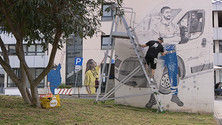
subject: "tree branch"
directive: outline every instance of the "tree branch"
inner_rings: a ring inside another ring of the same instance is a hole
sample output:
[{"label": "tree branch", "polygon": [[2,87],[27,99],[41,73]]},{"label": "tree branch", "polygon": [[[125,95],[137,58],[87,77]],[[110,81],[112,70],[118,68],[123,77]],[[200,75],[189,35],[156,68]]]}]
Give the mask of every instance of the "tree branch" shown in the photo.
[{"label": "tree branch", "polygon": [[16,75],[12,69],[9,64],[4,61],[0,55],[0,63],[1,65],[5,71],[15,83],[18,87],[18,83],[20,82],[20,80]]},{"label": "tree branch", "polygon": [[34,79],[30,71],[29,72],[29,68],[25,60],[25,58],[23,48],[23,42],[24,41],[20,40],[16,42],[16,54],[20,61],[20,65],[21,63],[25,71],[28,78],[30,85],[32,83]]},{"label": "tree branch", "polygon": [[8,52],[3,41],[2,42],[1,34],[0,36],[0,44],[3,55],[3,56],[5,63],[9,64]]},{"label": "tree branch", "polygon": [[57,30],[53,44],[53,47],[51,52],[49,61],[47,66],[39,76],[34,80],[34,84],[38,85],[38,84],[42,79],[42,77],[43,79],[45,75],[46,76],[50,70],[51,70],[54,63],[55,56],[58,48],[58,44],[62,33],[62,31],[60,27],[59,30]]},{"label": "tree branch", "polygon": [[12,19],[10,18],[8,13],[5,8],[3,1],[0,1],[0,5],[1,9],[4,14],[4,15],[8,21],[7,21],[12,31],[12,32],[17,40],[20,39],[19,35],[17,33],[15,28],[14,28]]}]

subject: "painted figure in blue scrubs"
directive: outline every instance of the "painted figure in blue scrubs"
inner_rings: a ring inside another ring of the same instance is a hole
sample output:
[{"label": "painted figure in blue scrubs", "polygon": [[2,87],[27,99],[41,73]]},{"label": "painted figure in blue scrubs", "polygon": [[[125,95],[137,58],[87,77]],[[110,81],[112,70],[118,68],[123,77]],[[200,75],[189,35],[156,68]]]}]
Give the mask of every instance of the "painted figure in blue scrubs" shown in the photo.
[{"label": "painted figure in blue scrubs", "polygon": [[62,52],[61,59],[60,58],[60,63],[58,65],[54,64],[51,71],[48,73],[48,93],[50,93],[55,94],[55,90],[61,83],[62,78],[61,77],[61,72],[60,74],[61,67],[63,60],[64,56],[64,52]]},{"label": "painted figure in blue scrubs", "polygon": [[165,49],[168,53],[166,56],[162,57],[161,57],[164,61],[164,65],[166,65],[168,70],[168,74],[171,85],[171,92],[172,96],[171,101],[176,103],[179,106],[183,106],[183,102],[178,98],[178,87],[177,87],[178,85],[177,76],[179,72],[178,71],[178,63],[176,51],[176,45],[174,44],[169,44],[171,45],[167,45],[166,44]]}]

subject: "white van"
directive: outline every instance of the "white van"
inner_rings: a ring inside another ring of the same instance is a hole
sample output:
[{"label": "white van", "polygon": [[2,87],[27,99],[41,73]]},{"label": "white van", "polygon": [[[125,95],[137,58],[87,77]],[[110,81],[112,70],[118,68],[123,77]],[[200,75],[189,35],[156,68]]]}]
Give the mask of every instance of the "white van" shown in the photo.
[{"label": "white van", "polygon": [[[175,4],[173,4],[170,6],[172,14],[172,23],[178,25],[180,29],[180,34],[181,40],[173,43],[165,43],[162,45],[172,44],[176,44],[176,50],[178,62],[178,70],[179,72],[177,76],[178,78],[177,80],[179,85],[180,80],[192,77],[206,73],[212,72],[213,66],[213,49],[212,33],[211,28],[211,12],[205,12],[206,6],[201,6],[196,9],[191,9],[185,6],[184,8],[176,8]],[[116,42],[115,47],[117,52],[116,59],[116,77],[119,82],[130,73],[134,69],[139,65],[138,59],[135,55],[129,42],[124,42],[123,40],[120,42]],[[160,21],[160,9],[166,3],[163,3],[147,14],[136,26],[135,31],[140,43],[145,43],[152,39],[156,40],[150,34],[152,27],[156,22]],[[163,94],[170,94],[170,86],[171,86],[168,74],[167,66],[164,65],[164,61],[159,57],[157,68],[155,72],[155,80],[159,87],[159,92]],[[137,87],[147,87],[147,82],[145,78],[144,73],[141,71],[127,81],[125,84],[130,86]],[[147,49],[144,49],[144,53],[145,53]],[[168,0],[168,7],[170,2]],[[195,22],[192,21],[195,19]]]}]

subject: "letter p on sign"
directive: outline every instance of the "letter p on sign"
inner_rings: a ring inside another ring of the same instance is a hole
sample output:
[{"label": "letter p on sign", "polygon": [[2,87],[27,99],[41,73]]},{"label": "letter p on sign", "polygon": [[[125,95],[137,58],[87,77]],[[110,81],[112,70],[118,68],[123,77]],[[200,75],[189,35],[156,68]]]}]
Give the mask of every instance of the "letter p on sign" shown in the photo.
[{"label": "letter p on sign", "polygon": [[74,61],[75,65],[79,65],[82,66],[83,60],[83,58],[77,57],[75,59],[75,63]]}]

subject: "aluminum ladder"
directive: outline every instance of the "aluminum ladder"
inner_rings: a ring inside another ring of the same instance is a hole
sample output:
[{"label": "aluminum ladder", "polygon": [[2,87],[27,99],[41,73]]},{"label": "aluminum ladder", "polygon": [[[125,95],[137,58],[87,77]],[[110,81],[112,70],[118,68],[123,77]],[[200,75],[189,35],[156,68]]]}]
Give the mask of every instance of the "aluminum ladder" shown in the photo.
[{"label": "aluminum ladder", "polygon": [[[146,66],[145,68],[146,61],[143,53],[141,47],[138,46],[138,39],[134,31],[134,25],[135,15],[136,15],[132,8],[126,8],[120,7],[122,8],[118,8],[118,14],[124,14],[119,16],[118,16],[114,19],[113,20],[111,28],[110,37],[109,44],[108,42],[108,47],[106,51],[105,58],[105,63],[108,57],[111,58],[110,60],[108,73],[107,73],[109,77],[110,68],[111,64],[111,60],[113,56],[114,44],[112,44],[111,51],[111,56],[108,55],[111,41],[112,38],[118,38],[129,39],[135,51],[139,61],[141,65],[136,68],[122,80],[119,83],[121,84],[118,84],[108,92],[105,92],[105,95],[100,99],[99,100],[99,96],[101,88],[101,80],[100,78],[99,85],[99,89],[98,87],[99,92],[97,94],[96,101],[94,102],[119,98],[123,98],[136,96],[140,96],[149,94],[153,94],[157,103],[158,107],[158,109],[160,112],[164,112],[163,107],[161,103],[161,99],[156,85],[150,81],[149,72],[148,73]],[[148,82],[149,86],[152,91],[152,93],[148,93],[132,95],[117,97],[111,98],[107,98],[110,96],[128,80],[139,71],[142,69]],[[117,32],[118,24],[119,26],[120,20],[124,25],[125,30],[126,28],[126,32]],[[128,24],[125,18],[125,13],[130,13],[131,15],[130,27]],[[102,74],[104,73],[106,64],[104,64],[102,70]],[[106,87],[107,88],[108,83],[108,79],[107,78]]]}]

